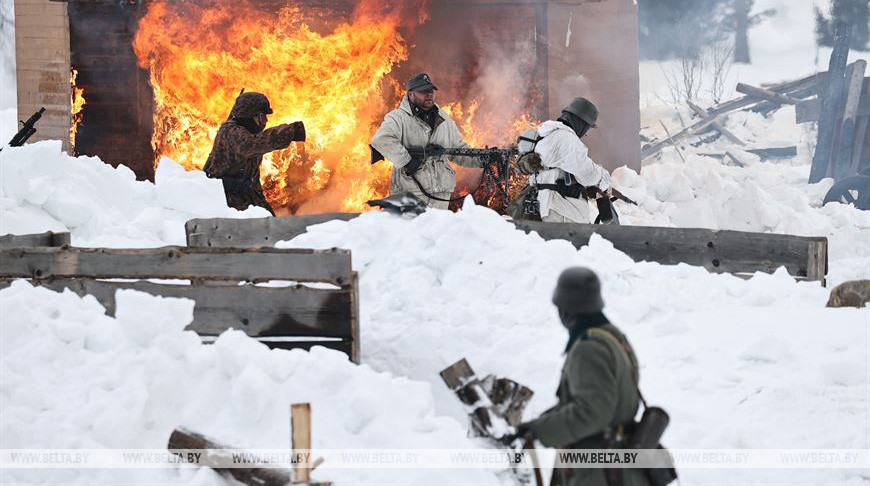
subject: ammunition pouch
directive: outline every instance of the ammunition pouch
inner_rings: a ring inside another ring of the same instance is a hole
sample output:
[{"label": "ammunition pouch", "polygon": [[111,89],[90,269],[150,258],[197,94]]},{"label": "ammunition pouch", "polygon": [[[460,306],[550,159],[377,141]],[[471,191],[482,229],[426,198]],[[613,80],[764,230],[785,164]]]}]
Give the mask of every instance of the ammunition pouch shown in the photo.
[{"label": "ammunition pouch", "polygon": [[586,188],[579,183],[569,184],[563,180],[559,180],[554,184],[536,184],[535,187],[539,190],[552,190],[567,198],[581,198],[586,199]]}]

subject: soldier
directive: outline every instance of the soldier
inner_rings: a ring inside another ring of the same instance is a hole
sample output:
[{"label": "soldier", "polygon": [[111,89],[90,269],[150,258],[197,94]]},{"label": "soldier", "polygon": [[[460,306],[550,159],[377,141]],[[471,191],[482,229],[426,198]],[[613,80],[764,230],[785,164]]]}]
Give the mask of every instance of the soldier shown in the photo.
[{"label": "soldier", "polygon": [[260,180],[260,166],[263,155],[269,152],[286,148],[294,141],[305,141],[305,128],[301,121],[279,125],[265,130],[267,115],[273,113],[266,95],[254,92],[242,92],[237,99],[227,121],[222,124],[215,138],[212,150],[203,169],[209,177],[222,179],[228,205],[241,211],[252,205],[265,208],[274,216],[274,212],[264,195]]},{"label": "soldier", "polygon": [[[610,323],[602,311],[604,305],[601,295],[601,284],[596,274],[587,268],[576,267],[565,270],[560,276],[552,299],[558,310],[561,322],[570,331],[558,391],[558,404],[537,419],[518,425],[516,436],[510,436],[504,441],[511,442],[518,437],[537,440],[546,446],[567,449],[605,449],[615,445],[607,441],[617,432],[623,432],[632,425],[639,406],[636,358],[624,335]],[[648,484],[642,469],[623,469],[565,468],[555,469],[553,485],[566,486],[644,486]],[[621,475],[619,484],[612,476]]]},{"label": "soldier", "polygon": [[537,201],[541,220],[547,222],[561,222],[590,223],[587,198],[596,196],[598,192],[609,194],[611,184],[609,173],[588,156],[588,149],[581,140],[596,124],[599,112],[595,104],[584,98],[577,98],[564,108],[559,119],[546,121],[537,128],[532,152],[520,158],[518,165],[520,172],[529,175],[530,186],[537,188]]},{"label": "soldier", "polygon": [[[468,146],[462,138],[454,121],[435,104],[435,87],[428,74],[423,73],[412,76],[406,85],[407,92],[398,108],[388,113],[373,139],[370,145],[393,163],[390,188],[392,194],[410,192],[420,198],[430,207],[447,209],[456,183],[455,172],[449,165],[447,156],[412,156],[406,148],[421,148],[432,144],[447,148],[464,148]],[[462,166],[478,168],[482,165],[471,157],[452,157],[452,161]]]}]

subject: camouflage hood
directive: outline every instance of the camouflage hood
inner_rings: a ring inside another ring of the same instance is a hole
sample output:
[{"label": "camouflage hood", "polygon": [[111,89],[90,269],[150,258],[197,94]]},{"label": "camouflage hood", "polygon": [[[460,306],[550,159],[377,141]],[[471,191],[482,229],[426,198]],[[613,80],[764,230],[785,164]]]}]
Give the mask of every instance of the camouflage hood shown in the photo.
[{"label": "camouflage hood", "polygon": [[251,118],[259,114],[272,114],[273,112],[270,106],[268,98],[261,93],[253,92],[243,92],[236,100],[231,112],[230,116],[234,118]]}]

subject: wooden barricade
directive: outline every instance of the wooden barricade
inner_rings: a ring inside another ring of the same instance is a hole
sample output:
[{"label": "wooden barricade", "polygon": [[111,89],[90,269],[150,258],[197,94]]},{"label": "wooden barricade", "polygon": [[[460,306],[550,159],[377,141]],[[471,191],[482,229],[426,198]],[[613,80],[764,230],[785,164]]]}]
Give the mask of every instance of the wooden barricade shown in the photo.
[{"label": "wooden barricade", "polygon": [[[519,229],[528,233],[534,231],[546,240],[561,239],[569,241],[577,248],[587,245],[592,234],[597,233],[614,244],[615,248],[625,253],[636,261],[650,261],[665,264],[685,263],[703,267],[713,272],[748,274],[760,271],[772,272],[783,265],[794,278],[810,280],[823,280],[827,272],[827,239],[823,237],[804,237],[788,235],[691,228],[624,226],[609,226],[585,224],[548,223],[528,221],[510,221]],[[274,242],[291,239],[305,232],[308,226],[323,223],[327,217],[344,220],[352,219],[357,214],[341,213],[337,215],[320,215],[285,218],[231,219],[194,219],[186,223],[188,244],[215,248],[231,244],[240,247],[260,245],[264,241]]]},{"label": "wooden barricade", "polygon": [[[24,278],[56,290],[69,289],[80,295],[92,294],[112,316],[115,310],[115,292],[120,289],[135,289],[159,296],[188,298],[195,301],[194,320],[187,328],[205,336],[216,336],[230,328],[238,329],[276,349],[308,348],[318,345],[346,352],[355,363],[359,361],[359,312],[357,275],[352,271],[350,251],[337,249],[321,250],[258,248],[208,248],[168,247],[149,249],[122,249],[25,246],[29,241],[41,245],[53,238],[44,234],[0,238],[0,284],[7,286],[11,279]],[[146,279],[170,279],[179,283],[154,283]],[[273,280],[269,287],[255,284]],[[107,279],[135,279],[135,281],[120,281]]]}]

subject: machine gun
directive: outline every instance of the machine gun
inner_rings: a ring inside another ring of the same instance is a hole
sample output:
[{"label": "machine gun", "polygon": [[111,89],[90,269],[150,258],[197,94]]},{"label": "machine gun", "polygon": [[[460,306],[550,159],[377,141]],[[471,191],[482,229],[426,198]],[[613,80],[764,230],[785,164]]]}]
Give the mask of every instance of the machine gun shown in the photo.
[{"label": "machine gun", "polygon": [[[505,149],[493,148],[445,148],[438,145],[431,144],[424,147],[417,147],[407,148],[408,153],[415,157],[423,158],[428,157],[452,156],[480,158],[483,162],[483,172],[480,180],[476,187],[463,196],[447,200],[452,201],[463,199],[466,195],[476,193],[486,182],[497,181],[496,187],[503,197],[504,204],[506,208],[509,201],[508,191],[509,187],[510,158],[519,154],[517,147],[513,146]],[[374,164],[386,158],[376,149],[370,146],[371,150],[371,163]],[[429,194],[417,180],[415,176],[411,176],[415,183],[425,196],[438,200],[442,200]]]},{"label": "machine gun", "polygon": [[14,136],[9,143],[9,146],[14,147],[22,146],[36,131],[35,125],[39,120],[46,109],[42,106],[38,111],[33,114],[27,121],[21,122],[23,126]]}]

